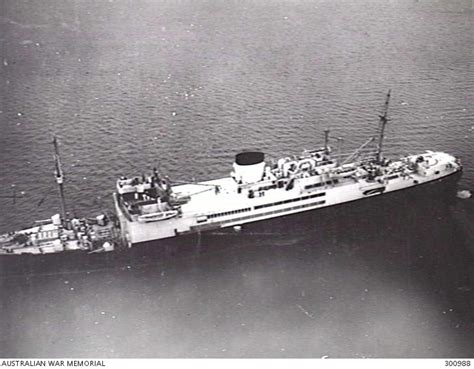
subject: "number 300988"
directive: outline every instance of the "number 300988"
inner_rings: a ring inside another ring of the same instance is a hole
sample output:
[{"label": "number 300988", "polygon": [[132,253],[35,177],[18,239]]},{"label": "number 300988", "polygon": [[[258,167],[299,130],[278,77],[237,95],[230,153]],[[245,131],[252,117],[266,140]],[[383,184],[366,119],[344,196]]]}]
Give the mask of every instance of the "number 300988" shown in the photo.
[{"label": "number 300988", "polygon": [[471,364],[470,360],[445,360],[445,366],[450,367],[467,367],[471,366]]}]

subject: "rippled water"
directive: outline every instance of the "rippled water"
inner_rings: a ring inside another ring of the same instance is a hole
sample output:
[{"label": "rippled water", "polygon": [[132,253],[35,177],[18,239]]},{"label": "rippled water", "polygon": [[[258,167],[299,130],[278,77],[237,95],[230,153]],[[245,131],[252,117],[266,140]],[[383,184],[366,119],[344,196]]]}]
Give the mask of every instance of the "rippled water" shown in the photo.
[{"label": "rippled water", "polygon": [[[52,175],[51,134],[59,136],[66,175],[69,209],[80,215],[90,215],[112,206],[111,193],[118,175],[140,173],[157,165],[175,179],[210,179],[228,174],[235,153],[243,148],[258,148],[275,158],[320,145],[324,128],[346,138],[344,149],[350,152],[374,132],[387,89],[393,89],[386,152],[392,156],[428,149],[447,151],[461,158],[465,168],[459,187],[472,190],[474,179],[473,133],[474,61],[473,10],[471,1],[291,1],[48,1],[41,4],[4,0],[0,17],[1,44],[0,181],[4,196],[24,192],[24,197],[16,200],[1,198],[0,231],[15,229],[49,216],[58,209]],[[100,272],[86,265],[81,273],[68,274],[45,265],[41,274],[2,279],[1,352],[3,356],[277,356],[336,357],[389,356],[472,356],[472,259],[466,239],[450,216],[449,206],[431,209],[415,229],[407,219],[427,212],[421,205],[411,213],[398,213],[397,221],[377,223],[379,227],[354,220],[370,216],[366,213],[320,225],[301,220],[307,227],[296,234],[281,231],[296,226],[294,218],[266,236],[230,236],[233,241],[202,240],[200,253],[178,255],[166,261],[148,256],[148,264],[107,262]],[[390,205],[372,209],[378,219],[391,210]],[[395,203],[394,207],[410,208],[415,205]]]}]

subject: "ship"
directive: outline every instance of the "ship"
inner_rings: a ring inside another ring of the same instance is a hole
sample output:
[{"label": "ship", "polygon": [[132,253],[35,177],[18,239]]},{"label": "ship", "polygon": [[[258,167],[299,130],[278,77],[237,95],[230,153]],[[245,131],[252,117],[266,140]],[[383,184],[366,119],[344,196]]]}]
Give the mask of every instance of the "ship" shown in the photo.
[{"label": "ship", "polygon": [[[27,254],[38,255],[64,253],[103,254],[143,244],[159,244],[178,237],[228,229],[238,232],[251,224],[301,213],[320,210],[361,200],[444,181],[463,172],[460,160],[449,154],[437,151],[427,151],[417,154],[410,154],[394,160],[384,157],[382,149],[388,117],[388,109],[391,91],[386,96],[383,112],[379,116],[378,134],[370,138],[349,155],[345,156],[341,153],[341,137],[331,137],[329,129],[324,131],[324,146],[313,150],[305,150],[299,155],[284,157],[267,165],[264,152],[252,150],[237,153],[229,177],[199,182],[172,181],[155,167],[150,175],[118,178],[113,196],[115,211],[90,218],[71,217],[67,211],[64,193],[64,175],[62,170],[57,140],[53,139],[54,151],[55,177],[58,188],[60,211],[49,219],[38,221],[25,229],[0,235],[0,256],[23,255]],[[330,144],[330,139],[338,143],[335,151]]]},{"label": "ship", "polygon": [[[461,173],[462,167],[460,160],[450,154],[438,151],[427,151],[416,154],[409,154],[394,160],[384,157],[382,149],[388,117],[388,109],[391,91],[386,96],[383,112],[379,116],[378,134],[371,137],[345,158],[340,151],[341,138],[330,136],[329,130],[324,131],[324,147],[304,151],[300,155],[284,157],[271,164],[266,164],[264,152],[254,150],[247,150],[237,154],[229,177],[199,182],[173,182],[155,168],[149,176],[122,177],[117,180],[114,196],[115,211],[120,225],[120,237],[123,243],[129,247],[191,234],[198,234],[228,228],[238,231],[249,224],[309,211],[313,211],[392,193],[442,181]],[[337,149],[333,150],[329,143],[330,139],[338,141]]]},{"label": "ship", "polygon": [[55,214],[48,219],[35,221],[31,226],[22,230],[10,232],[0,235],[0,256],[25,255],[39,255],[63,253],[75,254],[80,253],[103,253],[113,251],[118,245],[119,235],[116,220],[113,215],[100,214],[92,218],[71,217],[67,212],[64,191],[64,182],[65,178],[62,169],[57,140],[54,136],[53,141],[54,148],[55,178],[58,187],[61,213]]}]

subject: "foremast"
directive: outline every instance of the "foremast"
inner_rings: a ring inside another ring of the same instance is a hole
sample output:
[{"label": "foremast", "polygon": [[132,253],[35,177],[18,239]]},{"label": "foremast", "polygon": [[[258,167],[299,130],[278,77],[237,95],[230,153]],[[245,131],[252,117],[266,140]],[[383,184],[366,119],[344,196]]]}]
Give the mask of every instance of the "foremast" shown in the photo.
[{"label": "foremast", "polygon": [[63,226],[66,224],[67,216],[66,212],[66,208],[64,192],[64,175],[62,169],[57,141],[56,136],[53,136],[54,153],[55,169],[55,175],[56,181],[58,185],[60,197],[61,215],[61,219]]},{"label": "foremast", "polygon": [[380,116],[379,114],[380,121],[379,126],[379,138],[377,147],[376,160],[379,164],[382,160],[382,151],[384,136],[386,125],[388,121],[388,110],[391,93],[390,89],[387,94],[383,112]]}]

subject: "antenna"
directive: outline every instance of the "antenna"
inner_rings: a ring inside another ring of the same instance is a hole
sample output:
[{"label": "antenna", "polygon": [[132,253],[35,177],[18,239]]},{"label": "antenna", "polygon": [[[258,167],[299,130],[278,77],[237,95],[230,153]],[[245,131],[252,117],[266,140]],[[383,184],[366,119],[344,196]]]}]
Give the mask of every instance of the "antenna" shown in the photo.
[{"label": "antenna", "polygon": [[357,149],[340,164],[343,165],[348,162],[352,159],[356,157],[362,150],[375,140],[375,138],[374,137],[370,137],[366,142],[359,146],[359,148]]},{"label": "antenna", "polygon": [[384,137],[385,128],[388,121],[388,116],[387,118],[388,112],[389,102],[391,94],[391,89],[389,89],[384,106],[383,114],[379,116],[380,120],[379,127],[380,132],[379,135],[379,140],[377,148],[376,161],[380,163],[382,156],[382,149]]},{"label": "antenna", "polygon": [[61,211],[61,215],[63,226],[66,224],[66,210],[63,185],[64,183],[64,178],[62,170],[61,165],[58,147],[56,136],[53,136],[54,153],[55,167],[55,177],[59,188],[60,198]]}]

